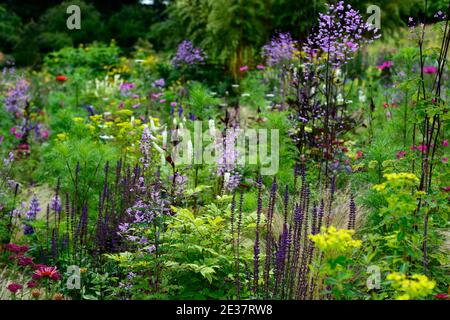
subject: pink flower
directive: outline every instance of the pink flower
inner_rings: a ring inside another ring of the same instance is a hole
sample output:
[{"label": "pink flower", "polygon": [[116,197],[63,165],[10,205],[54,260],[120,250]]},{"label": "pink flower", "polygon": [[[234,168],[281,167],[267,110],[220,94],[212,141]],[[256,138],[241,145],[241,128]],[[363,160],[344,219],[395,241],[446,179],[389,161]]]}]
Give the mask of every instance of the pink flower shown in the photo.
[{"label": "pink flower", "polygon": [[433,74],[437,73],[438,69],[436,67],[432,66],[426,66],[424,67],[423,68],[423,72],[427,74]]},{"label": "pink flower", "polygon": [[265,68],[265,66],[260,64],[255,67],[259,70],[264,70]]},{"label": "pink flower", "polygon": [[152,99],[156,100],[160,98],[163,94],[164,93],[152,93],[151,96]]},{"label": "pink flower", "polygon": [[44,139],[48,139],[49,134],[48,130],[43,130],[41,133],[42,138]]},{"label": "pink flower", "polygon": [[441,159],[442,163],[447,163],[448,161],[448,157],[444,157]]},{"label": "pink flower", "polygon": [[249,70],[249,67],[247,66],[244,66],[240,67],[239,71],[240,69],[240,72],[245,72]]},{"label": "pink flower", "polygon": [[33,288],[37,286],[37,283],[34,281],[30,281],[27,283],[27,287],[29,288]]},{"label": "pink flower", "polygon": [[447,299],[449,297],[448,294],[444,293],[439,293],[435,295],[435,298],[440,299]]},{"label": "pink flower", "polygon": [[417,146],[417,150],[421,151],[422,152],[426,152],[427,150],[427,146],[425,145],[421,145],[423,144]]},{"label": "pink flower", "polygon": [[41,279],[46,277],[55,281],[57,281],[61,279],[61,277],[56,267],[42,266],[37,270],[36,270],[32,277],[35,280]]},{"label": "pink flower", "polygon": [[169,104],[173,107],[176,107],[177,106],[177,102],[172,102]]},{"label": "pink flower", "polygon": [[396,155],[397,159],[400,159],[406,156],[407,153],[404,151],[398,151]]},{"label": "pink flower", "polygon": [[158,102],[162,103],[166,103],[166,99],[162,99]]},{"label": "pink flower", "polygon": [[393,66],[393,62],[391,61],[386,61],[376,67],[380,70],[388,69],[392,67]]},{"label": "pink flower", "polygon": [[449,143],[448,139],[447,139],[443,141],[442,144],[444,147],[448,147]]},{"label": "pink flower", "polygon": [[363,152],[359,150],[358,152],[357,150],[356,159],[356,160],[360,159],[363,155]]}]

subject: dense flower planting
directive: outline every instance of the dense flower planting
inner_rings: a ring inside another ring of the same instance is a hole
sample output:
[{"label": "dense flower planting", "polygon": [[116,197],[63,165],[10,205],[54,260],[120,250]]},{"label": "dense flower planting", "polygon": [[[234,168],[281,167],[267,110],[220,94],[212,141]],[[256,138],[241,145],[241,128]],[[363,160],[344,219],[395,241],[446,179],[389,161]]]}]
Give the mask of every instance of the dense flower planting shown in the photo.
[{"label": "dense flower planting", "polygon": [[[13,62],[4,63],[0,83],[0,299],[70,300],[213,299],[347,300],[447,300],[449,285],[448,224],[450,180],[449,158],[449,74],[450,14],[439,11],[432,23],[410,18],[400,32],[406,38],[394,45],[356,9],[341,0],[323,7],[307,36],[298,38],[294,30],[279,31],[266,37],[266,46],[252,47],[253,40],[244,33],[209,32],[208,37],[220,37],[223,46],[212,48],[208,38],[202,42],[195,36],[174,45],[169,52],[158,52],[141,40],[128,52],[121,52],[115,42],[84,44],[47,53],[38,69],[15,68]],[[207,19],[218,19],[213,3]]]}]

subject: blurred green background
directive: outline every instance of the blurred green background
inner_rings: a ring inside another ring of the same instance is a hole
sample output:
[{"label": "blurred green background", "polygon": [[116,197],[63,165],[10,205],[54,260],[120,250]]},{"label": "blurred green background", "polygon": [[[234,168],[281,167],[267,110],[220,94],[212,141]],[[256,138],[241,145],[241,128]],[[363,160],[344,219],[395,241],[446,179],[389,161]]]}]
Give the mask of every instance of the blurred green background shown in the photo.
[{"label": "blurred green background", "polygon": [[[0,64],[9,59],[14,60],[17,66],[37,67],[42,63],[44,54],[69,46],[76,46],[96,41],[109,43],[113,38],[124,53],[131,51],[138,40],[147,42],[158,52],[173,50],[180,41],[187,38],[206,50],[211,61],[222,63],[238,50],[250,55],[257,53],[259,49],[277,31],[288,31],[296,38],[303,38],[312,27],[317,17],[317,13],[323,9],[325,1],[321,0],[174,0],[170,1],[154,0],[112,0],[104,1],[98,0],[70,1],[44,0],[38,1],[28,0],[14,1],[0,1]],[[366,8],[372,4],[380,6],[382,13],[382,32],[394,36],[399,29],[405,26],[408,16],[423,15],[425,4],[424,0],[388,0],[368,1],[352,0],[347,2],[357,8],[367,17]],[[66,26],[67,15],[66,10],[70,4],[77,4],[81,9],[81,30],[68,30]],[[434,13],[446,6],[449,0],[434,0],[428,2],[427,15],[430,22],[433,18]]]}]

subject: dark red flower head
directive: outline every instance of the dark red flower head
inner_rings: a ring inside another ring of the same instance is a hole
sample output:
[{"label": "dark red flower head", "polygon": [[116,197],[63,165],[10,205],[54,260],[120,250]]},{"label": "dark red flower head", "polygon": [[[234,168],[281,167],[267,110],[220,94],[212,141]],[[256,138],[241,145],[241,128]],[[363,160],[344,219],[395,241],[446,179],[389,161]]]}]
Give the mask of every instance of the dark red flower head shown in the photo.
[{"label": "dark red flower head", "polygon": [[10,243],[11,244],[7,244],[5,247],[7,251],[18,254],[23,254],[27,252],[29,248],[30,247],[26,246],[27,245],[21,246],[16,244]]},{"label": "dark red flower head", "polygon": [[25,266],[23,267],[30,265],[34,264],[33,263],[33,258],[30,257],[20,256],[18,261],[18,265],[21,266]]},{"label": "dark red flower head", "polygon": [[23,286],[19,284],[15,283],[12,283],[8,285],[7,288],[11,293],[16,294],[17,292],[18,291],[23,288]]}]

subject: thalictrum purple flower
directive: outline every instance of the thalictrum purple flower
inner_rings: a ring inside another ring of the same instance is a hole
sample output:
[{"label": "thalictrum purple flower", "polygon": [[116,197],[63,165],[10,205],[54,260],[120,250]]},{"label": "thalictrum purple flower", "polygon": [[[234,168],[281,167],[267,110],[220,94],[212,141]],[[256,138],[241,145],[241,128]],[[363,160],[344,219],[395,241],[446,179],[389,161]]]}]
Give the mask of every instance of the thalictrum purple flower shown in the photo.
[{"label": "thalictrum purple flower", "polygon": [[202,50],[200,48],[196,48],[189,40],[184,40],[179,46],[176,54],[172,61],[173,66],[177,68],[183,66],[187,66],[189,67],[204,62],[206,57]]},{"label": "thalictrum purple flower", "polygon": [[5,109],[9,112],[15,115],[23,113],[23,109],[28,98],[28,92],[29,86],[28,82],[24,79],[19,79],[14,85],[7,90],[5,96],[4,101]]},{"label": "thalictrum purple flower", "polygon": [[[294,41],[289,33],[279,33],[275,36],[274,36],[270,43],[266,45],[262,48],[262,55],[266,60],[268,65],[273,66],[279,66],[285,63],[287,63],[292,59],[297,43],[298,42]],[[264,69],[264,66],[260,65],[258,69]]]},{"label": "thalictrum purple flower", "polygon": [[[380,37],[378,30],[364,20],[360,13],[349,5],[345,5],[343,1],[340,1],[336,4],[328,4],[328,12],[319,14],[319,25],[317,31],[311,34],[302,49],[307,53],[307,58],[311,61],[316,58],[319,60],[325,59],[335,68],[339,68],[353,58],[353,54],[363,45],[372,41]],[[323,56],[319,55],[318,52],[324,52]]]},{"label": "thalictrum purple flower", "polygon": [[165,87],[165,81],[162,77],[161,79],[159,79],[153,82],[152,86],[154,87],[161,88]]}]

